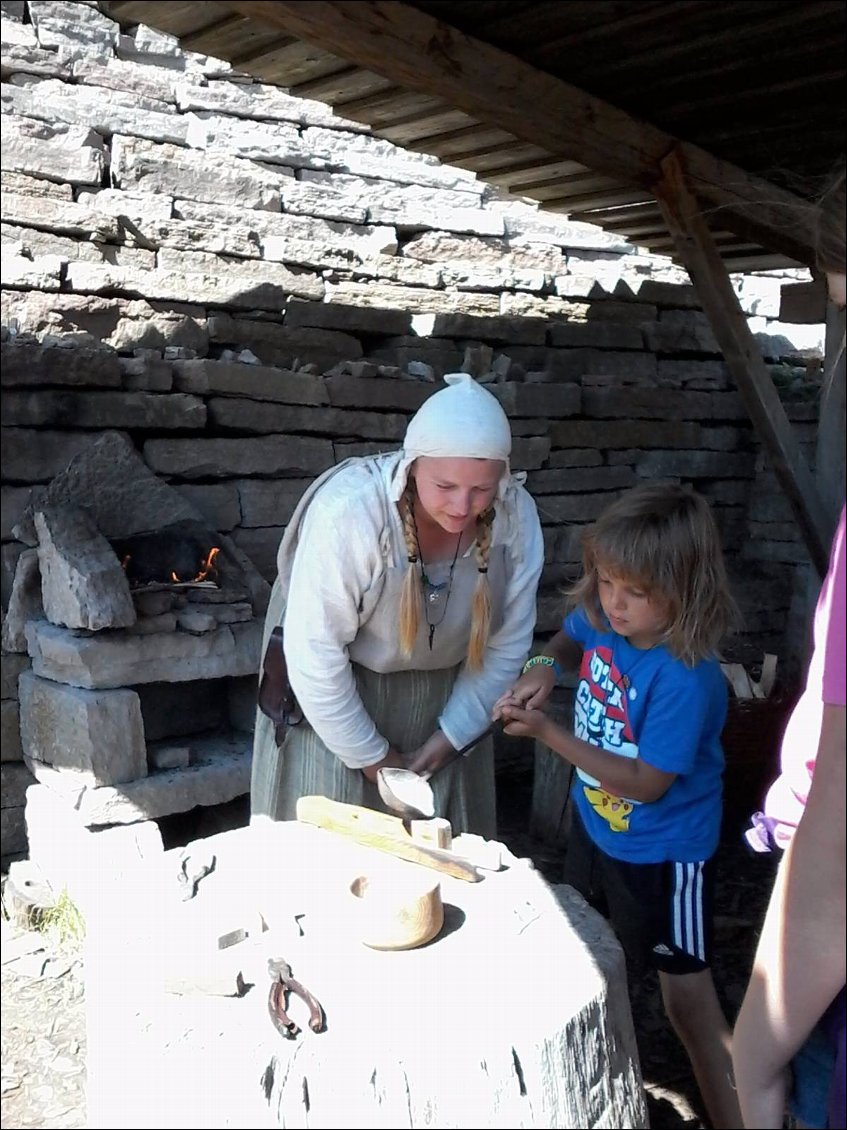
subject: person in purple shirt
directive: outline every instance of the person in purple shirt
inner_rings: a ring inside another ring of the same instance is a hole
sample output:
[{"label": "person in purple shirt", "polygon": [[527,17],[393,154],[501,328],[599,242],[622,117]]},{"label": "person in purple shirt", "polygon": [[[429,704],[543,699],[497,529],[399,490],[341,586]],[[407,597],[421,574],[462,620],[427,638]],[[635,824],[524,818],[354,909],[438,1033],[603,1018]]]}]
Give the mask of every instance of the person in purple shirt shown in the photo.
[{"label": "person in purple shirt", "polygon": [[[733,1064],[745,1128],[782,1128],[786,1105],[795,1126],[840,1128],[845,1125],[845,806],[847,754],[845,736],[845,512],[842,507],[827,574],[816,606],[813,654],[805,689],[783,738],[781,776],[768,793],[763,813],[756,814],[748,840],[761,850],[785,847],[733,1038]],[[820,206],[818,261],[827,276],[831,300],[843,308],[845,301],[845,173],[844,160]]]}]

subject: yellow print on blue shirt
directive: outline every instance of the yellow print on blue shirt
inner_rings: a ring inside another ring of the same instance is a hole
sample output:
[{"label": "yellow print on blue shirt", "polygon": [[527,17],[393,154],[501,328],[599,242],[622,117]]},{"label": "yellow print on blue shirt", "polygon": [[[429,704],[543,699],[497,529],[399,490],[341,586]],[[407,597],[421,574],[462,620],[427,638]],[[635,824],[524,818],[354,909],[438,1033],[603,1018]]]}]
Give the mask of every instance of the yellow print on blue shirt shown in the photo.
[{"label": "yellow print on blue shirt", "polygon": [[[623,691],[629,682],[615,665],[612,650],[606,646],[600,645],[584,654],[574,700],[574,733],[577,738],[623,757],[636,758],[639,752],[630,724],[627,709],[627,696]],[[601,782],[584,771],[577,768],[577,773],[584,786],[584,794],[598,816],[607,821],[612,831],[627,831],[629,827],[629,816],[637,802],[611,794],[602,787]]]}]

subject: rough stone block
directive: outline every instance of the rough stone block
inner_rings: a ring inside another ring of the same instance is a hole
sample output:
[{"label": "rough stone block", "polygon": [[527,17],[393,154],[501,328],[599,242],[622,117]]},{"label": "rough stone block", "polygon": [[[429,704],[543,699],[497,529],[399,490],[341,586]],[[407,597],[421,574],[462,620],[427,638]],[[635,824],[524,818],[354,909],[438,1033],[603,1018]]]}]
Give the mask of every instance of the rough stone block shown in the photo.
[{"label": "rough stone block", "polygon": [[0,853],[3,857],[27,851],[27,832],[24,806],[18,807],[3,807],[0,811]]},{"label": "rough stone block", "polygon": [[289,479],[274,481],[244,479],[236,482],[240,502],[241,526],[248,527],[283,526],[288,523],[300,498],[311,481],[307,479]]},{"label": "rough stone block", "polygon": [[28,487],[16,487],[3,485],[0,489],[0,511],[2,515],[0,522],[2,529],[2,538],[4,541],[13,539],[13,530],[24,514],[31,498],[32,488]]},{"label": "rough stone block", "polygon": [[[85,448],[62,468],[47,488],[34,494],[32,506],[56,508],[85,505],[102,535],[113,539],[127,537],[181,521],[202,520],[202,516],[181,496],[153,473],[126,438],[119,432],[105,432],[93,442],[89,437]],[[25,518],[17,528],[18,536],[34,542],[36,537],[33,523]]]},{"label": "rough stone block", "polygon": [[121,368],[117,354],[109,350],[77,348],[60,348],[29,342],[10,341],[2,343],[2,386],[26,385],[93,386],[105,388],[121,388]]},{"label": "rough stone block", "polygon": [[24,763],[16,763],[4,762],[0,768],[0,805],[4,808],[14,808],[24,806],[27,788],[36,781]]},{"label": "rough stone block", "polygon": [[[328,401],[327,391],[322,377],[275,368],[202,359],[175,362],[174,367],[174,383],[176,388],[186,393],[227,395],[281,403],[311,405],[326,405]],[[351,342],[351,346],[360,349],[358,342]]]},{"label": "rough stone block", "polygon": [[144,445],[144,457],[151,468],[160,474],[188,480],[259,475],[298,474],[315,475],[333,465],[334,460],[331,440],[297,436],[271,436],[251,440],[248,445],[241,439],[232,438],[204,439],[150,439]]},{"label": "rough stone block", "polygon": [[212,530],[229,531],[242,522],[238,488],[235,481],[221,484],[204,484],[198,485],[182,484],[175,488],[191,507],[202,515]]},{"label": "rough stone block", "polygon": [[117,785],[144,777],[147,773],[146,751],[141,709],[138,694],[128,688],[91,691],[63,685],[25,671],[20,680],[22,745],[27,757],[67,773],[75,782],[93,785]]},{"label": "rough stone block", "polygon": [[151,769],[161,771],[188,768],[190,760],[190,748],[186,746],[176,746],[171,744],[150,746],[147,753]]},{"label": "rough stone block", "polygon": [[291,293],[307,298],[320,300],[324,292],[324,282],[314,274],[288,269],[282,265],[262,263],[257,268],[248,260],[241,261],[238,266],[220,261],[198,264],[189,253],[183,253],[183,270],[160,269],[154,272],[107,264],[80,261],[69,263],[66,270],[66,281],[71,290],[92,293],[123,291],[128,294],[144,293],[151,300],[179,302],[187,294],[204,304],[279,311]]},{"label": "rough stone block", "polygon": [[144,778],[118,787],[107,786],[85,790],[75,803],[82,822],[88,827],[135,823],[187,811],[198,806],[206,807],[227,802],[249,793],[252,750],[252,739],[247,735],[231,735],[208,740],[196,747],[189,742],[191,764],[186,768],[155,771]]},{"label": "rough stone block", "polygon": [[622,325],[610,322],[585,321],[587,322],[558,322],[549,326],[549,343],[555,347],[611,349],[616,350],[640,350],[644,348],[643,331],[637,326],[629,324]]},{"label": "rough stone block", "polygon": [[638,476],[649,478],[677,477],[686,478],[753,478],[755,468],[753,455],[749,453],[728,453],[720,451],[657,451],[653,450],[646,453],[638,462]]},{"label": "rough stone block", "polygon": [[22,428],[2,428],[3,472],[5,478],[12,481],[35,483],[47,482],[64,470],[72,458],[90,446],[93,437],[88,434],[49,430],[37,430]]},{"label": "rough stone block", "polygon": [[[0,733],[2,737],[2,745],[0,749],[2,756],[2,762],[17,762],[22,760],[23,754],[21,741],[19,705],[17,701],[7,699],[0,702]],[[4,656],[4,660],[8,657]]]},{"label": "rough stone block", "polygon": [[4,652],[0,661],[0,669],[2,673],[2,700],[18,700],[18,678],[23,671],[29,669],[30,665],[27,655],[18,654],[8,654]]},{"label": "rough stone block", "polygon": [[263,577],[272,584],[277,575],[277,557],[279,545],[284,531],[284,526],[269,526],[261,528],[241,528],[233,531],[233,539]]},{"label": "rough stone block", "polygon": [[115,136],[112,148],[112,175],[117,186],[154,193],[164,193],[197,201],[206,201],[278,212],[280,208],[279,176],[261,166],[232,156],[225,161],[210,161],[205,152],[184,149],[168,144],[160,144],[136,138]]},{"label": "rough stone block", "polygon": [[2,646],[5,651],[20,654],[27,650],[26,633],[27,624],[44,616],[41,592],[41,581],[38,566],[38,557],[36,549],[26,549],[18,556],[8,605],[2,628]]},{"label": "rough stone block", "polygon": [[44,427],[61,426],[71,412],[75,426],[85,428],[103,427],[148,430],[203,429],[206,423],[206,407],[199,398],[179,393],[160,395],[143,391],[62,392],[46,391],[6,392],[4,396],[4,418],[10,425]]},{"label": "rough stone block", "polygon": [[400,441],[405,433],[407,422],[405,417],[395,413],[292,406],[229,397],[225,398],[211,398],[208,402],[209,415],[213,424],[226,429],[236,429],[243,432],[284,434],[289,431],[377,440]]},{"label": "rough stone block", "polygon": [[105,167],[105,154],[101,137],[85,126],[70,126],[63,123],[52,124],[3,114],[1,122],[4,167],[11,170],[51,180],[78,185],[97,185],[101,183]]},{"label": "rough stone block", "polygon": [[401,411],[413,414],[437,388],[428,382],[403,380],[392,378],[374,378],[339,374],[325,377],[330,403],[335,407]]},{"label": "rough stone block", "polygon": [[96,916],[103,896],[104,880],[122,890],[131,898],[138,873],[142,867],[154,866],[163,858],[164,848],[159,828],[152,820],[92,831],[63,796],[45,785],[37,784],[27,791],[26,818],[30,860],[37,864],[54,890],[66,890],[87,921]]},{"label": "rough stone block", "polygon": [[259,670],[262,623],[255,619],[252,623],[220,627],[215,631],[199,637],[180,632],[139,636],[119,631],[96,637],[77,637],[67,630],[43,621],[29,623],[27,630],[27,639],[35,673],[58,682],[88,689],[120,688],[137,684],[172,680],[178,682],[254,674]]},{"label": "rough stone block", "polygon": [[237,731],[252,734],[255,726],[257,704],[258,682],[254,677],[228,680],[227,687],[228,719],[231,726]]},{"label": "rough stone block", "polygon": [[0,263],[0,283],[4,287],[28,290],[33,289],[45,291],[57,290],[61,287],[62,258],[57,255],[38,256],[33,259],[15,254],[7,248]]},{"label": "rough stone block", "polygon": [[536,416],[548,419],[574,415],[579,412],[581,401],[581,390],[576,384],[566,383],[530,383],[507,382],[490,385],[490,390],[499,401],[509,417],[517,417]]},{"label": "rough stone block", "polygon": [[70,84],[52,78],[37,82],[37,86],[24,87],[11,85],[4,90],[3,101],[7,113],[54,123],[60,122],[72,126],[85,126],[105,137],[120,134],[137,136],[182,145],[187,144],[189,123],[165,104],[143,95],[111,90],[107,98],[95,87]]},{"label": "rough stone block", "polygon": [[69,628],[80,628],[94,631],[106,628],[126,627],[135,623],[136,615],[126,575],[114,550],[95,524],[87,510],[66,505],[40,507],[33,515],[39,543],[38,556],[43,606],[48,619]]},{"label": "rough stone block", "polygon": [[700,425],[687,421],[674,424],[633,420],[623,422],[615,421],[580,420],[576,421],[557,421],[551,424],[549,434],[554,447],[569,449],[591,448],[601,450],[638,447],[695,447],[699,441]]},{"label": "rough stone block", "polygon": [[516,437],[513,442],[511,456],[511,468],[516,471],[528,471],[538,469],[542,466],[550,451],[550,441],[547,437]]},{"label": "rough stone block", "polygon": [[[204,356],[208,349],[205,310],[182,303],[149,303],[145,301],[83,295],[7,291],[0,294],[3,322],[15,319],[22,331],[32,332],[38,336],[67,337],[90,346],[106,345],[125,352],[143,348],[162,350],[167,347],[190,348],[195,355]],[[94,229],[88,218],[79,224],[78,233],[88,237]],[[75,206],[53,201],[61,214]],[[4,213],[8,206],[8,196],[4,196]],[[25,206],[32,209],[33,204],[27,200]]]}]

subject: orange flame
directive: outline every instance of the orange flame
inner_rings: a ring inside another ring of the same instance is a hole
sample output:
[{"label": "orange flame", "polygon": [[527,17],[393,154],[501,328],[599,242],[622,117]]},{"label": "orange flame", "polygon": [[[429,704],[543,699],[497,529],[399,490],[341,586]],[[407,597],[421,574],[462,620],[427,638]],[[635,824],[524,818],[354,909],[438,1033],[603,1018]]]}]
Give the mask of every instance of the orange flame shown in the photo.
[{"label": "orange flame", "polygon": [[216,557],[220,551],[220,547],[212,547],[209,552],[198,575],[194,578],[195,582],[205,579],[207,575],[212,568]]}]

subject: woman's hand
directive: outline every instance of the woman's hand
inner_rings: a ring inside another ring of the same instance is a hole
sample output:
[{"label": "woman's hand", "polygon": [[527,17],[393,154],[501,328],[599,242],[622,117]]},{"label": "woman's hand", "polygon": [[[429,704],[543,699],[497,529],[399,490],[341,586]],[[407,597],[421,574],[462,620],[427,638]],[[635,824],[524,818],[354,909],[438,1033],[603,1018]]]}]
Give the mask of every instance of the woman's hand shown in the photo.
[{"label": "woman's hand", "polygon": [[516,706],[531,710],[539,708],[547,699],[555,686],[556,678],[554,669],[550,666],[538,664],[521,676],[516,683],[495,702],[492,712],[494,718],[503,717],[503,711],[506,706]]},{"label": "woman's hand", "polygon": [[407,758],[407,767],[416,773],[429,775],[441,767],[455,751],[452,745],[443,733],[439,730],[434,733],[419,749],[412,751]]},{"label": "woman's hand", "polygon": [[388,751],[383,759],[375,764],[360,768],[362,773],[371,783],[376,783],[378,771],[383,768],[404,768],[405,764],[402,756],[393,747],[389,747]]}]

